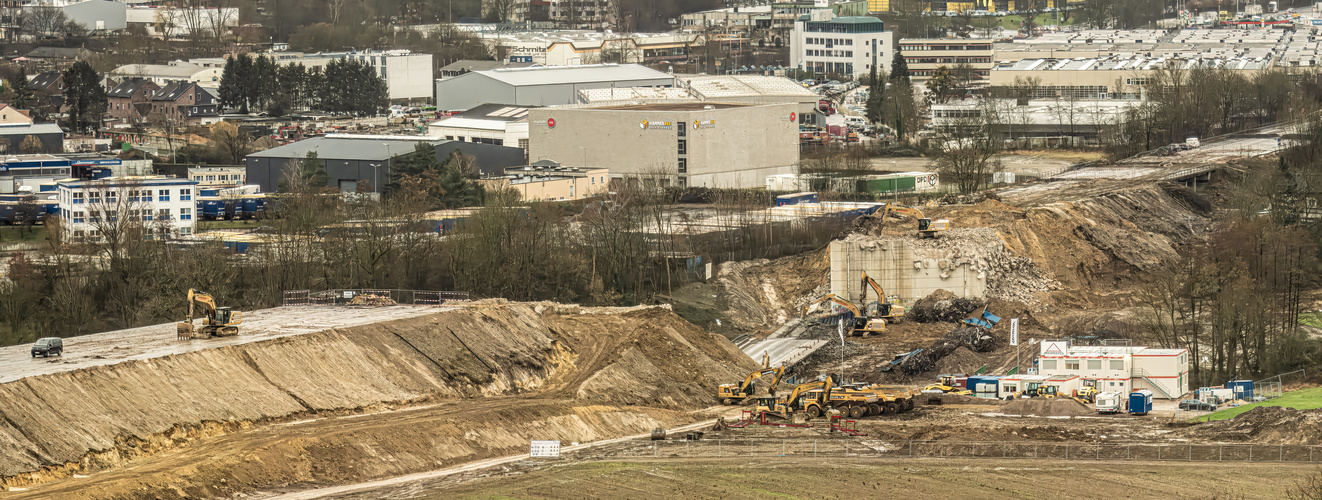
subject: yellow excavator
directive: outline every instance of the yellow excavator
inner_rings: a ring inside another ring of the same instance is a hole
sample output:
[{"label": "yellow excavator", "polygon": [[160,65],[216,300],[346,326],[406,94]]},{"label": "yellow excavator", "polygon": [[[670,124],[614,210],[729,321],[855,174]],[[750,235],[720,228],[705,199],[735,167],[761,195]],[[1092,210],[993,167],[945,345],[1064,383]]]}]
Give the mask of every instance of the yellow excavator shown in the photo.
[{"label": "yellow excavator", "polygon": [[[177,323],[178,337],[182,339],[205,338],[237,335],[239,331],[238,325],[242,323],[241,312],[232,311],[230,307],[217,307],[214,298],[209,294],[200,292],[190,288],[187,294],[188,310],[186,321]],[[193,322],[195,309],[201,309],[203,316],[203,321],[200,328],[195,328]]]},{"label": "yellow excavator", "polygon": [[833,384],[832,378],[828,376],[825,380],[818,381],[797,385],[794,389],[786,398],[778,400],[769,398],[762,401],[757,408],[757,413],[762,413],[788,420],[792,418],[794,413],[804,413],[810,418],[815,418],[824,414],[828,403],[831,399]]},{"label": "yellow excavator", "polygon": [[770,368],[769,355],[764,353],[764,360],[761,369],[749,373],[740,384],[723,384],[718,387],[717,398],[725,405],[730,405],[740,403],[755,394],[753,381],[767,375],[774,375],[774,379],[769,386],[767,392],[774,397],[776,387],[780,382],[787,368],[783,364],[775,368]]},{"label": "yellow excavator", "polygon": [[[882,287],[865,272],[861,272],[862,288],[859,301],[864,304],[863,311],[868,318],[881,318],[892,324],[899,323],[905,315],[905,307],[897,304],[892,304]],[[870,287],[878,298],[875,302],[868,303],[867,298]]]},{"label": "yellow excavator", "polygon": [[[827,294],[808,303],[804,308],[803,314],[806,319],[811,315],[816,319],[824,319],[839,316],[846,322],[846,326],[850,328],[851,335],[860,335],[865,336],[870,333],[880,333],[885,331],[886,325],[886,320],[882,318],[873,318],[865,316],[856,305],[844,298],[833,294]],[[827,303],[831,305],[824,311],[819,311],[820,306]],[[836,311],[837,306],[847,312]]]},{"label": "yellow excavator", "polygon": [[888,203],[883,210],[881,220],[884,221],[890,214],[902,214],[916,219],[918,223],[918,233],[920,238],[936,237],[937,233],[950,230],[950,221],[945,219],[932,220],[924,215],[920,209]]}]

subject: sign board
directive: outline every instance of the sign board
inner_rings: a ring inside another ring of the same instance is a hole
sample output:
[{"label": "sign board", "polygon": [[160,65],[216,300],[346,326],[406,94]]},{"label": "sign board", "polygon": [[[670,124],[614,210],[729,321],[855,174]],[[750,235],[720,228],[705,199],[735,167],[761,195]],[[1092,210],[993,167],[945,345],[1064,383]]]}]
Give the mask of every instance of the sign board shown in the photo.
[{"label": "sign board", "polygon": [[669,121],[659,121],[655,122],[644,119],[640,121],[640,128],[646,130],[669,130],[673,128],[673,123]]},{"label": "sign board", "polygon": [[1019,322],[1019,318],[1012,318],[1010,321],[1011,332],[1010,339],[1010,345],[1015,346],[1019,345],[1019,333],[1018,328]]},{"label": "sign board", "polygon": [[1044,341],[1041,345],[1041,355],[1048,356],[1059,356],[1067,354],[1069,349],[1069,341]]},{"label": "sign board", "polygon": [[716,120],[694,120],[693,125],[694,130],[702,129],[708,129],[716,127]]},{"label": "sign board", "polygon": [[540,457],[545,458],[559,458],[560,452],[561,441],[533,440],[530,443],[530,458],[536,458]]},{"label": "sign board", "polygon": [[554,118],[548,118],[546,123],[548,127],[549,128],[554,129],[556,125],[556,122]]},{"label": "sign board", "polygon": [[352,299],[354,296],[354,292],[349,290],[345,290],[344,292],[343,290],[343,298],[348,299]]},{"label": "sign board", "polygon": [[789,120],[792,122],[797,122],[797,113],[793,112],[791,112],[789,116]]}]

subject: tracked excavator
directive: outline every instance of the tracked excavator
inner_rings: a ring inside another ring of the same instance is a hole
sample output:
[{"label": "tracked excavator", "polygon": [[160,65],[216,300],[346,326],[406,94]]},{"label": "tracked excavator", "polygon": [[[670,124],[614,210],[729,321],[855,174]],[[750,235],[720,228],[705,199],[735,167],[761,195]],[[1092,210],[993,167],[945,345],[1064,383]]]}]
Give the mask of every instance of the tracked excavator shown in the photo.
[{"label": "tracked excavator", "polygon": [[[190,288],[187,294],[188,310],[186,321],[177,324],[178,335],[179,339],[206,338],[237,335],[239,331],[238,325],[242,323],[241,312],[232,311],[230,307],[217,307],[215,300],[210,294],[200,292]],[[201,309],[203,317],[202,325],[197,329],[193,324],[195,309]]]},{"label": "tracked excavator", "polygon": [[723,404],[730,405],[742,402],[755,394],[754,385],[755,380],[764,376],[774,374],[774,378],[768,388],[768,392],[773,398],[775,394],[775,388],[780,382],[786,370],[785,364],[775,368],[770,367],[769,354],[764,353],[764,360],[761,369],[749,373],[741,383],[735,384],[723,384],[718,386],[717,397]]},{"label": "tracked excavator", "polygon": [[[880,318],[891,324],[899,323],[905,315],[905,306],[891,303],[883,288],[864,271],[861,273],[862,289],[859,300],[864,304],[862,310],[868,318]],[[876,301],[869,303],[867,299],[869,288],[878,296]]]},{"label": "tracked excavator", "polygon": [[932,220],[924,215],[922,211],[916,208],[898,205],[892,203],[888,203],[883,210],[881,219],[884,221],[890,214],[901,214],[909,216],[917,220],[918,224],[918,234],[920,238],[925,238],[934,237],[940,232],[948,231],[950,228],[950,221],[945,219]]},{"label": "tracked excavator", "polygon": [[769,398],[762,400],[757,408],[757,412],[787,420],[791,420],[794,413],[804,413],[810,418],[815,418],[824,414],[831,397],[833,386],[832,378],[828,376],[825,380],[810,382],[796,386],[792,392],[783,399],[775,399]]},{"label": "tracked excavator", "polygon": [[[874,318],[868,317],[854,304],[845,298],[832,294],[827,294],[810,302],[805,306],[803,314],[805,318],[812,317],[823,322],[845,321],[852,335],[858,335],[865,336],[870,333],[880,333],[886,330],[886,320],[882,318]],[[830,307],[824,311],[819,310],[821,305],[830,303]],[[831,320],[838,316],[839,320]]]}]

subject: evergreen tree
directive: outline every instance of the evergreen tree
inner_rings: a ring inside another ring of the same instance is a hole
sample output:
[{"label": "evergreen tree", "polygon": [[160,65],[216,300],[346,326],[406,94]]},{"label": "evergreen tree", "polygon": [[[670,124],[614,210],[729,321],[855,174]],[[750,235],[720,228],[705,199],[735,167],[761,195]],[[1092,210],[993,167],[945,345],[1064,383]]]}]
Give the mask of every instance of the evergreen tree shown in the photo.
[{"label": "evergreen tree", "polygon": [[895,51],[892,59],[890,77],[893,82],[900,83],[907,86],[911,84],[910,73],[907,64],[900,51]]},{"label": "evergreen tree", "polygon": [[887,83],[883,78],[879,78],[877,69],[877,65],[873,64],[871,69],[869,77],[870,84],[868,97],[866,101],[866,117],[870,123],[875,125],[883,121],[883,109]]},{"label": "evergreen tree", "polygon": [[403,176],[416,176],[428,171],[439,171],[443,164],[435,157],[435,146],[428,142],[422,141],[415,144],[414,152],[399,157],[391,162],[391,174],[392,182]]},{"label": "evergreen tree", "polygon": [[265,56],[259,56],[253,60],[247,91],[249,104],[257,109],[267,111],[278,92],[277,69],[274,60]]},{"label": "evergreen tree", "polygon": [[65,104],[69,107],[68,120],[71,131],[77,132],[98,130],[107,107],[107,97],[106,92],[95,69],[85,61],[79,61],[71,66],[64,74],[65,87],[64,92]]},{"label": "evergreen tree", "polygon": [[45,121],[46,117],[45,108],[32,90],[28,86],[28,81],[25,69],[20,67],[19,72],[12,83],[13,91],[13,96],[10,104],[15,108],[21,110],[29,111],[30,116],[37,122]]},{"label": "evergreen tree", "polygon": [[233,109],[242,107],[242,100],[244,93],[242,78],[238,73],[236,57],[231,56],[227,58],[222,74],[219,90],[219,98],[221,107],[227,109]]},{"label": "evergreen tree", "polygon": [[240,113],[245,114],[250,113],[250,106],[255,105],[254,99],[256,96],[252,89],[253,69],[253,62],[251,57],[246,54],[242,54],[236,57],[234,73],[238,91],[234,97],[240,109]]}]

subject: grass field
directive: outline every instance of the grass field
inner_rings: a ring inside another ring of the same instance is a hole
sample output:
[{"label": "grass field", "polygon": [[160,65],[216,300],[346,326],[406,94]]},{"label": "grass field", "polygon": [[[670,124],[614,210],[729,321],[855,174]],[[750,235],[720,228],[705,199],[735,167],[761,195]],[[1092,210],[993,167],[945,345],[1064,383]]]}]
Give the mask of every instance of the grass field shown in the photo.
[{"label": "grass field", "polygon": [[[1063,23],[1057,19],[1053,19],[1050,13],[1037,15],[1037,26],[1046,26],[1055,25],[1066,26],[1074,24],[1074,17],[1076,16],[1071,15],[1069,20]],[[1023,17],[1018,15],[1009,15],[1000,18],[1002,27],[1011,30],[1018,30],[1021,26]]]},{"label": "grass field", "polygon": [[845,462],[811,459],[784,459],[758,460],[720,460],[560,463],[522,475],[490,477],[427,492],[422,499],[501,499],[602,498],[842,499],[923,497],[959,499],[1134,498],[1199,499],[1216,498],[1282,498],[1298,478],[1316,470],[1316,466],[1267,464],[1173,464],[1016,460],[910,460],[895,462],[859,460]]},{"label": "grass field", "polygon": [[0,226],[0,242],[35,241],[44,241],[47,237],[47,229],[43,226],[33,226],[30,228],[25,228],[18,226]]},{"label": "grass field", "polygon": [[1223,420],[1232,418],[1253,408],[1261,406],[1282,407],[1289,407],[1297,409],[1311,409],[1322,408],[1322,387],[1287,392],[1281,397],[1260,403],[1256,403],[1235,407],[1228,408],[1197,418],[1201,421]]}]

